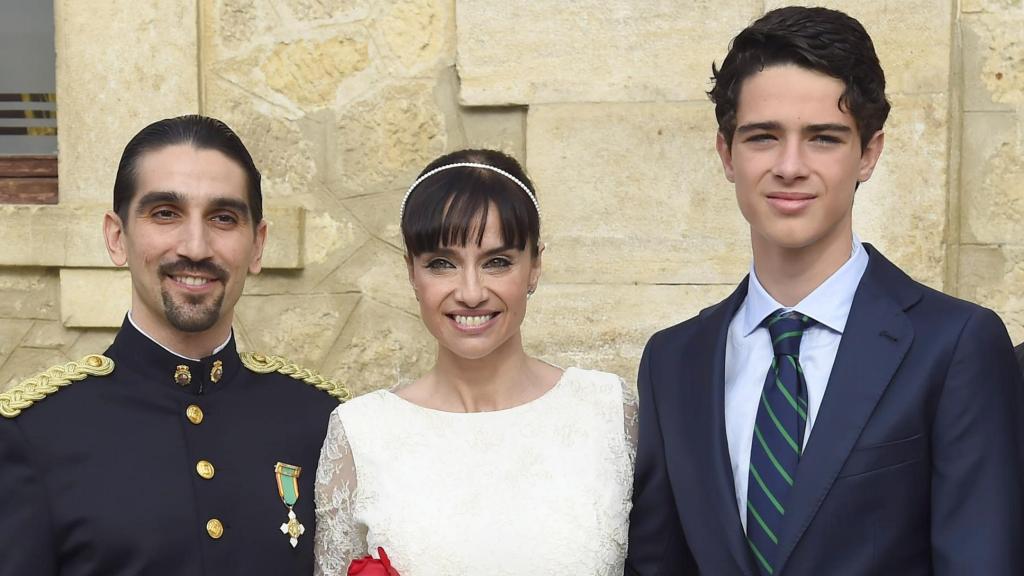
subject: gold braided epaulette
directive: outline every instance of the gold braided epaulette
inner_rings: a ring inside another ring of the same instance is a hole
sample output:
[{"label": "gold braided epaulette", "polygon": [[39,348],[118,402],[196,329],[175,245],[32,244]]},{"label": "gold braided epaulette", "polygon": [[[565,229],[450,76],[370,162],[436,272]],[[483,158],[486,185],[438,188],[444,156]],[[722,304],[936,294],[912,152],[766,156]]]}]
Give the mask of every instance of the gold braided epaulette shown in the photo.
[{"label": "gold braided epaulette", "polygon": [[278,372],[310,384],[343,402],[351,399],[351,394],[347,388],[339,382],[325,378],[317,372],[298,366],[282,357],[257,353],[244,352],[239,354],[244,366],[255,373],[263,374]]},{"label": "gold braided epaulette", "polygon": [[104,376],[114,372],[114,361],[102,355],[94,354],[86,356],[82,360],[52,367],[34,377],[23,381],[0,395],[0,416],[7,418],[14,418],[27,408],[72,382],[82,380],[89,376]]}]

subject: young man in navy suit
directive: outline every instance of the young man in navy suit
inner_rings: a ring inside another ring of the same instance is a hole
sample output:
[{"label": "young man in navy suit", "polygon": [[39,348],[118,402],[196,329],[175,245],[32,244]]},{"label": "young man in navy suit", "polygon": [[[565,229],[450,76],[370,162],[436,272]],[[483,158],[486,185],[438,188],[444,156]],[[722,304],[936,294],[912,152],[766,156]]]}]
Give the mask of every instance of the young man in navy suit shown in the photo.
[{"label": "young man in navy suit", "polygon": [[870,177],[884,147],[883,125],[889,111],[883,74],[869,36],[859,22],[840,12],[818,8],[788,7],[770,12],[736,36],[711,89],[719,126],[716,144],[727,179],[735,185],[739,207],[750,226],[753,263],[749,274],[730,297],[689,320],[653,335],[646,348],[639,372],[640,430],[626,574],[788,575],[1024,575],[1020,377],[1005,328],[994,312],[943,294],[914,281],[853,233],[852,212],[856,188]]}]

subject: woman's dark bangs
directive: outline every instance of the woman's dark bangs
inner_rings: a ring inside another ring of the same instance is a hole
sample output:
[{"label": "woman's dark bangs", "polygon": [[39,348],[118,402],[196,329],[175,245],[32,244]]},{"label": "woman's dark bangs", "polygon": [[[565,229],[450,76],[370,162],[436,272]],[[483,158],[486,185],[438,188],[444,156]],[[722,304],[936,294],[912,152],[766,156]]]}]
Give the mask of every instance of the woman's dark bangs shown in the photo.
[{"label": "woman's dark bangs", "polygon": [[422,183],[410,197],[402,230],[409,251],[413,256],[450,246],[467,246],[471,236],[477,246],[481,246],[489,211],[493,207],[498,212],[503,246],[525,251],[531,237],[531,211],[535,210],[531,200],[522,189],[502,176],[474,170],[441,174]]}]

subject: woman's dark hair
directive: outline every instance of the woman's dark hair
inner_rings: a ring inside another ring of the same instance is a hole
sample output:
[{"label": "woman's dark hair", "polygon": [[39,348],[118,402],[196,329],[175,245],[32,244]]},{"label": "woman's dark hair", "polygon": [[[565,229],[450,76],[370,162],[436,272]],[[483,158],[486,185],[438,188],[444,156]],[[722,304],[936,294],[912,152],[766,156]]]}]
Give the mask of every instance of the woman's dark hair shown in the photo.
[{"label": "woman's dark hair", "polygon": [[[476,245],[481,244],[489,211],[492,207],[497,210],[504,246],[523,250],[529,247],[534,258],[538,255],[540,219],[534,202],[521,187],[505,175],[484,168],[472,167],[455,167],[433,174],[417,185],[409,196],[402,214],[401,229],[408,253],[415,256],[446,246],[465,246],[473,233]],[[421,171],[420,176],[440,167],[458,163],[479,163],[503,170],[522,182],[535,197],[535,190],[533,184],[515,159],[499,151],[480,149],[454,151],[438,158]]]},{"label": "woman's dark hair", "polygon": [[114,183],[113,196],[113,208],[125,226],[128,221],[128,210],[135,192],[138,161],[143,154],[173,145],[186,144],[201,150],[216,150],[236,162],[246,174],[248,203],[254,228],[263,219],[261,183],[261,176],[245,146],[235,132],[220,120],[199,115],[187,115],[157,121],[147,126],[137,133],[126,146],[121,157]]},{"label": "woman's dark hair", "polygon": [[707,93],[713,102],[720,132],[730,147],[736,127],[736,114],[743,81],[769,66],[789,64],[820,72],[841,80],[846,87],[837,104],[842,109],[848,110],[855,120],[863,149],[875,133],[882,128],[891,107],[885,96],[885,77],[870,37],[858,21],[842,12],[823,8],[787,7],[770,11],[741,32],[732,41],[729,52],[719,68],[712,66],[714,87]]}]

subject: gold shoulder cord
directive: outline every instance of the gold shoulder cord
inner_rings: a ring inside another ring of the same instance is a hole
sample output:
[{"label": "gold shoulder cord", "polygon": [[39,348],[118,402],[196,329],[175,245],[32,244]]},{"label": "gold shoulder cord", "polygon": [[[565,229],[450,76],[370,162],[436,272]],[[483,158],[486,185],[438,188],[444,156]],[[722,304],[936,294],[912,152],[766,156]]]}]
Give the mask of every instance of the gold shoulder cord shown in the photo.
[{"label": "gold shoulder cord", "polygon": [[339,382],[325,378],[316,372],[299,366],[282,357],[257,353],[244,352],[239,354],[244,366],[253,372],[263,374],[278,372],[310,384],[343,402],[351,399],[351,394],[347,388]]},{"label": "gold shoulder cord", "polygon": [[86,356],[82,360],[52,367],[41,373],[16,385],[7,391],[0,394],[0,416],[7,418],[15,418],[25,409],[72,382],[82,380],[89,376],[106,376],[114,371],[114,361],[102,355],[94,354]]}]

